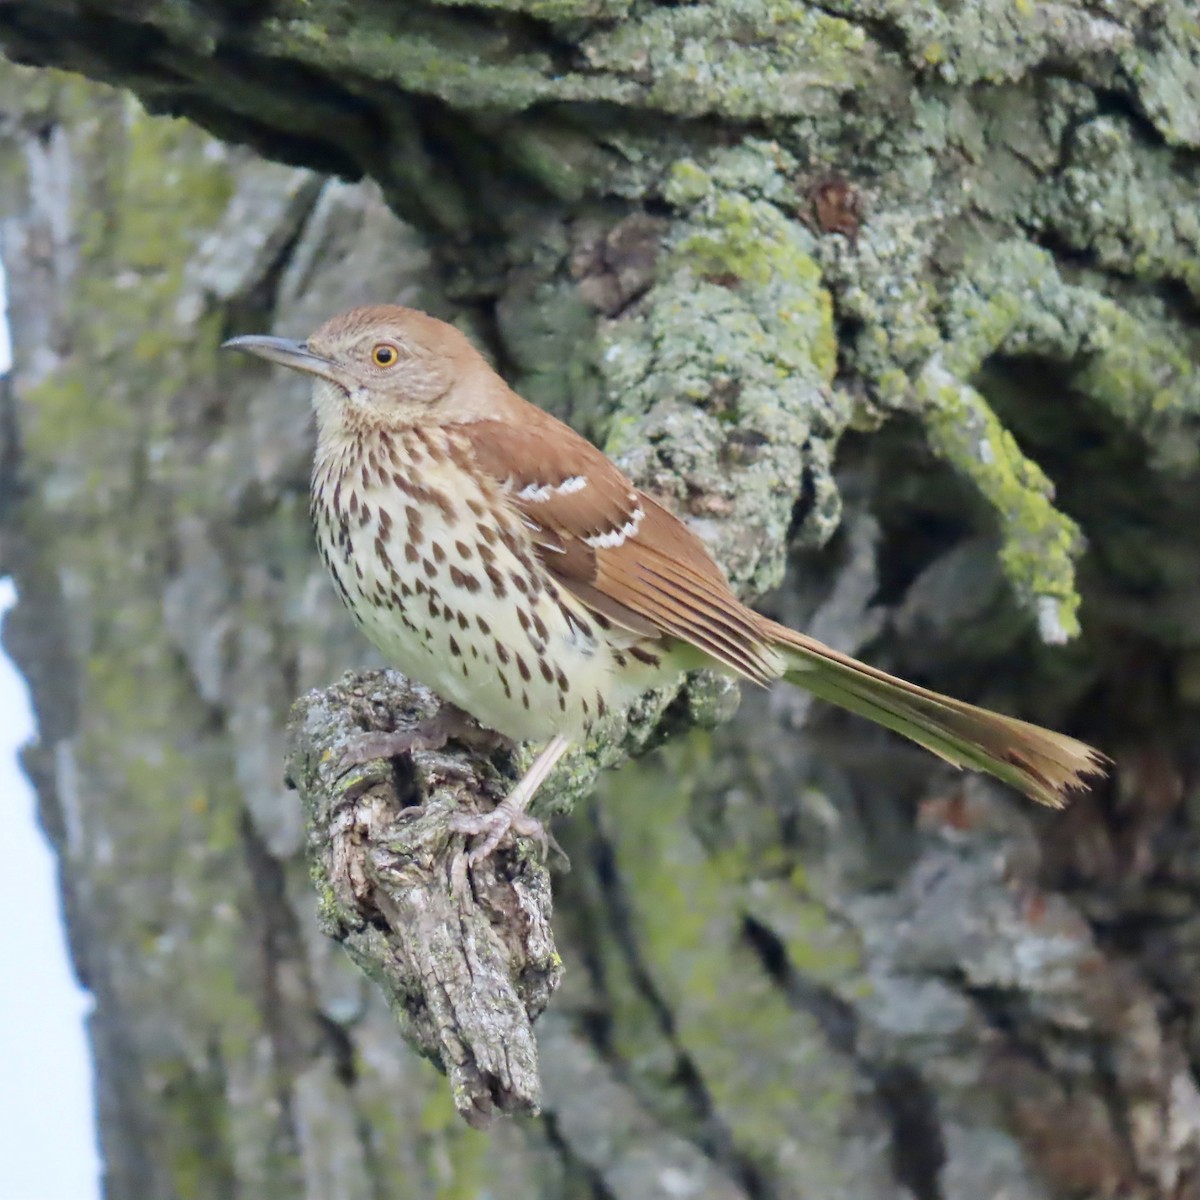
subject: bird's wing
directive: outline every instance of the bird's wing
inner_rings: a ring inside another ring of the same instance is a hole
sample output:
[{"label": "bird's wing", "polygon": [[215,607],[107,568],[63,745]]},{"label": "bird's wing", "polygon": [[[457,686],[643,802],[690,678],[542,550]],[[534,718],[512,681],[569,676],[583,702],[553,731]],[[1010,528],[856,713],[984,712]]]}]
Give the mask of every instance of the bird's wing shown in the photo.
[{"label": "bird's wing", "polygon": [[647,637],[669,636],[690,643],[747,678],[764,683],[777,676],[780,667],[759,628],[757,615],[740,603],[700,539],[670,512],[637,489],[605,455],[569,428],[530,405],[528,422],[481,420],[455,427],[471,446],[478,467],[501,486],[524,521],[543,567],[589,609],[623,628]]}]

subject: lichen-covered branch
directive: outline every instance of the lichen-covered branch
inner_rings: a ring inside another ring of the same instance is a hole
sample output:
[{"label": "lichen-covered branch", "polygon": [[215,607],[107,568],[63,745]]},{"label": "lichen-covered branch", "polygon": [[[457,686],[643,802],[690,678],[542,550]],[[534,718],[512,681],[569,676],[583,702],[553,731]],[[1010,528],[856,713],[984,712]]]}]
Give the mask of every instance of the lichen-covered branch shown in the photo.
[{"label": "lichen-covered branch", "polygon": [[439,701],[394,674],[350,675],[336,687],[299,700],[290,721],[287,769],[305,807],[312,867],[322,931],[342,943],[354,961],[381,987],[408,1040],[447,1072],[456,1109],[473,1125],[484,1128],[499,1114],[539,1111],[540,1085],[532,1024],[551,998],[563,971],[550,928],[550,887],[547,869],[530,853],[503,852],[469,874],[460,836],[451,831],[454,812],[475,811],[483,797],[502,798],[504,785],[486,761],[425,751],[411,757],[413,776],[402,789],[387,759],[349,770],[341,765],[348,743],[384,722],[389,733],[419,726],[435,717]]},{"label": "lichen-covered branch", "polygon": [[[240,3],[13,0],[0,7],[0,42],[10,55],[127,85],[140,99],[52,71],[0,71],[3,242],[18,362],[0,440],[0,568],[16,577],[20,599],[4,636],[32,684],[41,739],[25,756],[59,854],[74,956],[97,1004],[92,1024],[111,1200],[199,1195],[536,1198],[627,1196],[933,1198],[1114,1196],[1174,1200],[1197,1191],[1196,872],[1195,759],[1200,653],[1195,321],[1200,58],[1192,0],[842,0],[644,5],[618,0]],[[767,603],[783,618],[884,665],[1094,739],[1118,759],[1118,786],[1045,821],[793,692],[750,695],[729,733],[673,739],[663,761],[601,773],[657,739],[729,716],[732,693],[708,679],[644,701],[565,762],[540,799],[575,867],[553,881],[564,982],[536,1033],[544,1115],[473,1130],[459,1118],[532,1103],[530,1020],[555,969],[516,895],[543,896],[534,860],[456,892],[446,812],[496,796],[515,766],[466,746],[339,780],[320,753],[292,771],[305,790],[323,921],[383,985],[368,981],[316,924],[303,804],[282,783],[287,708],[306,694],[308,743],[403,714],[415,695],[377,674],[324,693],[348,667],[378,668],[327,586],[307,533],[308,407],[304,384],[222,361],[219,340],[249,330],[303,336],[333,312],[369,300],[410,302],[461,324],[519,390],[589,433],[700,531],[748,598],[778,583],[793,541],[790,583]],[[396,1019],[459,1080],[455,1089],[399,1037]],[[494,987],[467,1003],[461,985],[474,954]],[[511,1052],[479,1035],[504,1014]],[[420,784],[430,807],[405,817],[406,788]],[[144,109],[190,116],[226,143]]]}]

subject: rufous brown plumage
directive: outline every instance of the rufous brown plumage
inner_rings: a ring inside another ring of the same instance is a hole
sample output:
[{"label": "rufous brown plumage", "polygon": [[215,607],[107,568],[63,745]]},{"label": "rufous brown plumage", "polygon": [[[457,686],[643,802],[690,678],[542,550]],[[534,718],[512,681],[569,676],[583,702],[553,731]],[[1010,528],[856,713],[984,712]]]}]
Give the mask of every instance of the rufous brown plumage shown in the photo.
[{"label": "rufous brown plumage", "polygon": [[564,750],[604,713],[696,666],[711,666],[764,685],[782,677],[902,734],[951,762],[987,772],[1051,806],[1105,768],[1103,755],[1072,738],[955,700],[883,673],[755,613],[735,596],[719,567],[692,529],[631,483],[603,453],[561,422],[517,396],[457,329],[418,311],[391,305],[353,309],[327,322],[303,343],[251,335],[226,344],[312,375],[319,436],[312,478],[312,509],[318,544],[336,587],[366,635],[402,670],[489,727],[513,739],[537,739],[547,744],[510,797],[486,820],[462,827],[484,835],[473,857],[489,854],[511,828],[532,829],[522,811]]}]

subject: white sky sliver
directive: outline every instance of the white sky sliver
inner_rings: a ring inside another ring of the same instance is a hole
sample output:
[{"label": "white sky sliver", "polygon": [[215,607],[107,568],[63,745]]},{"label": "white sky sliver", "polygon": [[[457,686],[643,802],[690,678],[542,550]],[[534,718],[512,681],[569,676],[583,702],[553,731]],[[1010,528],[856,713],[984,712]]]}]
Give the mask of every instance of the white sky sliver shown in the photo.
[{"label": "white sky sliver", "polygon": [[[0,649],[0,796],[6,808],[5,836],[0,843],[0,908],[23,917],[0,925],[0,962],[4,962],[4,982],[0,992],[0,1101],[0,1196],[8,1200],[96,1200],[100,1194],[91,1062],[84,1034],[84,1018],[91,1001],[75,981],[67,956],[53,856],[38,822],[32,790],[17,766],[17,748],[34,735],[34,720],[23,679]],[[12,370],[12,356],[5,275],[0,261],[0,376]],[[12,581],[0,575],[0,618],[17,600]]]}]

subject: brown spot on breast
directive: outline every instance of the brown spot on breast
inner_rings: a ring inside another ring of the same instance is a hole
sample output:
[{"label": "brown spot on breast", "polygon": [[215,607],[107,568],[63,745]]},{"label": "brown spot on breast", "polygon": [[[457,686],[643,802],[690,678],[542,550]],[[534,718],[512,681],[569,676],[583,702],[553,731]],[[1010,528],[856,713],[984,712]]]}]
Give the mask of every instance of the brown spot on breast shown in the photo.
[{"label": "brown spot on breast", "polygon": [[421,559],[421,565],[427,576],[432,579],[437,575],[437,568],[435,564],[428,559]]},{"label": "brown spot on breast", "polygon": [[517,573],[510,573],[509,577],[514,586],[524,595],[528,595],[530,590],[529,585],[525,578],[521,575]]},{"label": "brown spot on breast", "polygon": [[468,472],[475,470],[474,456],[469,447],[458,438],[447,438],[447,448],[450,458],[457,467]]},{"label": "brown spot on breast", "polygon": [[661,661],[660,657],[652,652],[640,646],[634,646],[629,649],[629,654],[634,658],[646,665],[653,667],[658,667]]},{"label": "brown spot on breast", "polygon": [[405,546],[405,557],[407,562],[411,564],[417,563],[420,557],[416,544],[412,541],[408,541]]},{"label": "brown spot on breast", "polygon": [[344,603],[349,607],[351,603],[348,591],[339,574],[334,570],[332,574],[332,578],[336,589],[340,595]]},{"label": "brown spot on breast", "polygon": [[424,488],[425,498],[430,502],[436,505],[441,511],[443,516],[448,523],[453,521],[456,515],[456,511],[450,498],[442,491],[432,488]]},{"label": "brown spot on breast", "polygon": [[459,644],[454,636],[451,634],[449,638],[449,648],[452,656],[458,657],[461,656],[461,650]]},{"label": "brown spot on breast", "polygon": [[481,616],[476,616],[476,622],[480,632],[486,636],[491,634],[491,628],[489,623]]},{"label": "brown spot on breast", "polygon": [[538,664],[540,671],[545,681],[548,683],[554,682],[554,673],[548,662],[543,658],[539,657]]},{"label": "brown spot on breast", "polygon": [[569,680],[561,667],[556,669],[556,682],[558,687],[563,694],[569,692]]},{"label": "brown spot on breast", "polygon": [[509,654],[507,648],[497,638],[494,643],[497,658],[499,663],[505,665],[509,662]]},{"label": "brown spot on breast", "polygon": [[405,512],[407,522],[408,538],[414,543],[419,545],[423,539],[423,516],[421,510],[413,505],[406,505]]},{"label": "brown spot on breast", "polygon": [[498,540],[498,535],[494,527],[482,524],[478,526],[478,532],[488,546],[494,546]]},{"label": "brown spot on breast", "polygon": [[455,544],[455,548],[459,556],[465,561],[469,561],[472,555],[470,547],[464,542],[460,540],[456,540]]},{"label": "brown spot on breast", "polygon": [[473,498],[469,498],[465,501],[469,510],[476,518],[482,518],[486,511],[483,505]]},{"label": "brown spot on breast", "polygon": [[525,709],[530,709],[530,703],[527,691],[523,690],[522,693],[522,703]]},{"label": "brown spot on breast", "polygon": [[[403,445],[406,456],[413,464],[420,464],[425,458],[420,441],[414,435],[414,430],[406,430],[403,439]],[[397,465],[404,465],[402,461]]]},{"label": "brown spot on breast", "polygon": [[515,661],[522,679],[528,683],[531,679],[531,673],[529,668],[522,656],[518,653],[515,653]]},{"label": "brown spot on breast", "polygon": [[446,558],[446,552],[440,543],[434,542],[432,548],[433,557],[438,564],[445,562]]},{"label": "brown spot on breast", "polygon": [[533,618],[535,628],[539,637],[543,642],[548,641],[548,630],[544,622],[539,615],[535,612]]},{"label": "brown spot on breast", "polygon": [[528,613],[522,608],[518,606],[517,610],[517,614],[520,625],[528,636],[531,631],[531,621]]},{"label": "brown spot on breast", "polygon": [[446,494],[439,490],[409,479],[402,472],[396,471],[391,476],[392,483],[398,490],[418,502],[438,507],[447,521],[452,521],[455,516],[455,510],[452,502]]},{"label": "brown spot on breast", "polygon": [[473,594],[481,589],[481,583],[475,575],[461,571],[456,565],[452,564],[449,569],[450,578],[455,585]]},{"label": "brown spot on breast", "polygon": [[503,598],[507,595],[507,590],[505,586],[503,577],[500,571],[489,563],[485,568],[488,577],[491,582],[494,594],[498,599]]}]

